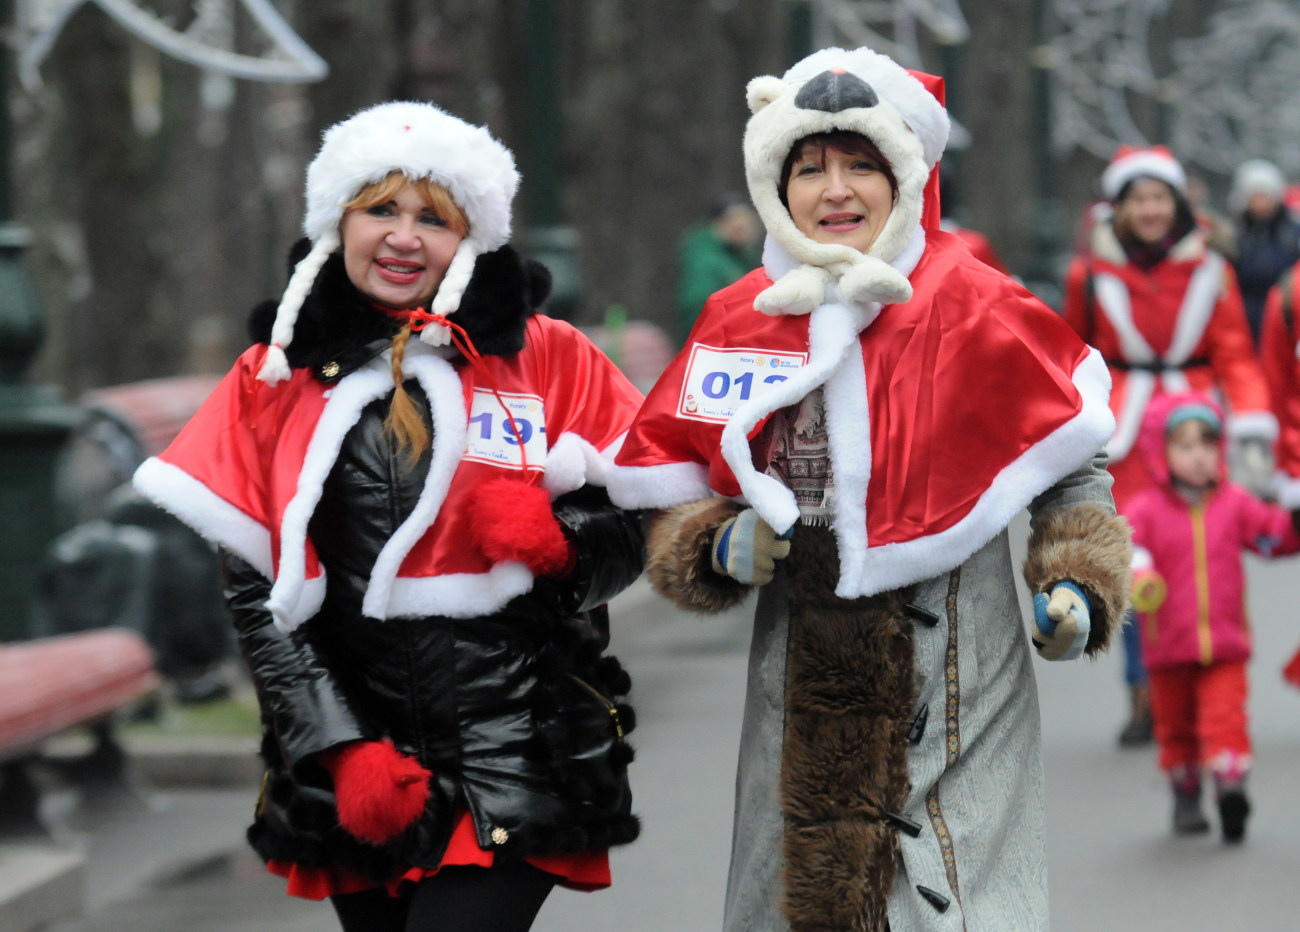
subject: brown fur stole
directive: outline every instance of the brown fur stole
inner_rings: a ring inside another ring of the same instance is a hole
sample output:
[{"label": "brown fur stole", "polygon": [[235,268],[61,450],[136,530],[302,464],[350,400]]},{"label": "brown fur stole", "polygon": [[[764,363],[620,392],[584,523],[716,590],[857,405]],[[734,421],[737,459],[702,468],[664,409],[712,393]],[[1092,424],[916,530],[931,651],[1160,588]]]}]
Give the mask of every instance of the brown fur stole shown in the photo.
[{"label": "brown fur stole", "polygon": [[1072,580],[1085,591],[1091,604],[1091,629],[1084,653],[1092,657],[1105,649],[1113,632],[1123,623],[1130,589],[1131,533],[1127,520],[1094,503],[1040,512],[1033,518],[1027,556],[1022,571],[1031,594],[1044,593],[1061,580]]},{"label": "brown fur stole", "polygon": [[886,903],[897,869],[897,831],[886,820],[886,814],[902,810],[909,792],[907,732],[913,712],[915,683],[912,623],[903,611],[911,591],[900,590],[848,601],[833,595],[840,570],[835,538],[828,528],[797,525],[787,565],[790,611],[785,700],[786,716],[781,782],[785,827],[785,877],[783,906],[793,932],[883,932],[887,925]]}]

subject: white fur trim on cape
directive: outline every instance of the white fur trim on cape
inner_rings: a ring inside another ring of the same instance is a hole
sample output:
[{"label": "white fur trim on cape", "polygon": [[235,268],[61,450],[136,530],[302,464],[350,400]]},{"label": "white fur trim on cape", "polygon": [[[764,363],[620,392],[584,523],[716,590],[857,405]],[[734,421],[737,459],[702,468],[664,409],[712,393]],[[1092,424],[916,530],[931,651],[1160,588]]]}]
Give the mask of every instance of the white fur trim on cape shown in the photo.
[{"label": "white fur trim on cape", "polygon": [[1282,508],[1293,511],[1300,508],[1300,477],[1292,477],[1284,474],[1280,474],[1275,484],[1275,489],[1277,501]]},{"label": "white fur trim on cape", "polygon": [[[788,531],[799,518],[799,509],[792,491],[777,479],[754,469],[748,438],[750,431],[764,418],[779,409],[792,405],[826,382],[845,359],[857,355],[861,369],[861,354],[858,335],[879,312],[879,305],[870,317],[860,309],[841,304],[828,304],[812,312],[809,323],[809,357],[807,363],[783,381],[766,386],[737,408],[722,429],[720,444],[722,457],[732,469],[745,499],[771,527],[780,533]],[[865,395],[864,381],[857,388]]]},{"label": "white fur trim on cape", "polygon": [[291,631],[314,614],[304,597],[307,526],[323,492],[323,485],[337,458],[346,434],[358,420],[364,406],[387,393],[393,386],[391,374],[371,366],[351,373],[336,384],[327,401],[312,435],[299,475],[295,494],[286,507],[279,528],[280,560],[267,606],[281,630]]},{"label": "white fur trim on cape", "polygon": [[712,497],[716,494],[709,486],[707,466],[694,462],[676,462],[647,466],[612,466],[607,477],[607,487],[611,500],[618,506],[625,509],[642,509],[665,508]]},{"label": "white fur trim on cape", "polygon": [[[851,370],[862,402],[860,411],[851,391],[844,390],[844,408],[857,418],[869,474],[870,447],[865,403],[866,383],[858,336],[882,313],[882,305],[874,302],[867,305],[827,303],[812,312],[809,322],[809,357],[807,363],[784,381],[771,384],[740,405],[723,428],[720,442],[722,456],[734,473],[746,500],[777,532],[786,532],[800,516],[793,493],[775,478],[758,473],[753,467],[748,437],[751,430],[774,411],[793,404],[824,383],[844,384],[848,376],[835,374],[838,367]],[[918,226],[890,270],[906,279],[914,270],[925,250],[924,231]],[[777,241],[769,239],[764,252],[765,264],[770,257],[776,267],[793,260]],[[845,481],[854,481],[855,467],[845,466]],[[831,297],[839,296],[835,284],[827,286]],[[865,502],[866,483],[864,478],[861,490]],[[848,440],[842,446],[849,453]],[[839,464],[836,458],[837,482]]]},{"label": "white fur trim on cape", "polygon": [[[882,311],[882,306],[874,302],[865,308],[837,303],[825,304],[812,312],[809,322],[809,358],[807,364],[785,381],[765,387],[737,409],[722,430],[722,454],[741,483],[743,495],[775,529],[786,530],[799,517],[791,492],[777,481],[753,472],[747,438],[749,430],[777,409],[792,404],[832,377],[837,364],[853,373],[861,393],[865,396],[865,376],[860,352],[848,353],[849,347],[859,348],[858,336]],[[613,467],[608,483],[611,499],[622,508],[665,508],[717,495],[709,486],[707,467],[690,461],[641,467]],[[777,240],[767,237],[762,261],[770,278],[799,265]],[[893,269],[906,278],[913,272],[925,251],[925,232],[918,226],[906,248],[893,264]],[[844,466],[844,482],[853,481],[854,469]],[[858,425],[867,426],[865,398]],[[828,287],[828,296],[835,299],[837,291],[833,284]],[[862,493],[865,502],[866,478],[862,479]],[[844,408],[851,411],[856,403],[850,402]],[[869,455],[869,443],[864,436],[865,449]]]},{"label": "white fur trim on cape", "polygon": [[514,598],[531,590],[535,578],[522,563],[507,562],[497,564],[484,574],[452,574],[444,576],[415,578],[401,576],[390,583],[385,618],[414,617],[437,615],[454,618],[474,618],[492,614]]},{"label": "white fur trim on cape", "polygon": [[[381,619],[394,617],[390,594],[402,562],[435,520],[466,448],[467,418],[461,379],[451,364],[435,355],[423,355],[404,361],[404,374],[417,378],[428,399],[433,429],[433,445],[432,456],[424,487],[411,513],[387,541],[376,560],[362,605],[363,615]],[[443,604],[426,606],[415,614],[447,614],[459,607],[453,599]]]},{"label": "white fur trim on cape", "polygon": [[1228,414],[1226,427],[1228,436],[1233,439],[1242,439],[1261,440],[1271,443],[1277,440],[1279,433],[1279,424],[1272,412],[1260,410]]},{"label": "white fur trim on cape", "polygon": [[[1033,499],[1081,465],[1080,451],[1098,450],[1113,430],[1114,419],[1107,404],[1111,378],[1099,353],[1093,349],[1073,374],[1073,382],[1083,398],[1081,411],[1002,470],[966,517],[943,532],[911,540],[868,549],[864,524],[840,526],[838,513],[834,527],[843,566],[836,594],[843,598],[866,596],[931,578],[957,566],[1006,527]],[[844,566],[862,566],[857,576],[844,572]],[[828,396],[828,413],[839,400]]]},{"label": "white fur trim on cape", "polygon": [[270,581],[274,575],[270,532],[265,526],[211,491],[208,487],[179,468],[156,457],[150,457],[137,468],[132,480],[134,488],[154,503],[179,519],[209,541],[238,555]]},{"label": "white fur trim on cape", "polygon": [[[1201,342],[1223,288],[1224,276],[1224,260],[1216,253],[1208,252],[1192,275],[1180,306],[1170,346],[1162,361],[1168,366],[1159,375],[1165,392],[1185,392],[1190,387],[1185,375],[1178,367],[1185,363]],[[1134,324],[1128,288],[1117,276],[1103,272],[1094,276],[1094,290],[1098,306],[1115,331],[1119,341],[1121,356],[1129,363],[1148,365],[1157,362],[1157,354]],[[1106,451],[1113,463],[1122,460],[1131,452],[1139,434],[1143,417],[1156,389],[1156,375],[1148,370],[1134,369],[1127,373],[1124,397],[1115,434],[1106,445]]]},{"label": "white fur trim on cape", "polygon": [[542,485],[553,499],[561,495],[587,485],[603,486],[607,485],[607,475],[613,464],[613,459],[626,436],[626,432],[614,441],[605,451],[601,451],[584,438],[574,432],[564,432],[547,453]]}]

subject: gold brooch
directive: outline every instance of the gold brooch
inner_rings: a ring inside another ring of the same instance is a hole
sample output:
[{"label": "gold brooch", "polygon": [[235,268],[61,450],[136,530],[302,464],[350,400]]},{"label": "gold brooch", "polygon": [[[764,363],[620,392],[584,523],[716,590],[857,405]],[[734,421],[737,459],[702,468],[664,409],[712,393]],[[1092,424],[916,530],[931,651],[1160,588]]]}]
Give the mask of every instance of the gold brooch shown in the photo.
[{"label": "gold brooch", "polygon": [[340,364],[336,361],[331,361],[322,366],[321,371],[322,375],[327,378],[332,378],[337,376],[341,370]]},{"label": "gold brooch", "polygon": [[497,845],[503,845],[509,840],[509,832],[505,829],[501,827],[496,827],[491,832],[490,836],[493,843]]}]

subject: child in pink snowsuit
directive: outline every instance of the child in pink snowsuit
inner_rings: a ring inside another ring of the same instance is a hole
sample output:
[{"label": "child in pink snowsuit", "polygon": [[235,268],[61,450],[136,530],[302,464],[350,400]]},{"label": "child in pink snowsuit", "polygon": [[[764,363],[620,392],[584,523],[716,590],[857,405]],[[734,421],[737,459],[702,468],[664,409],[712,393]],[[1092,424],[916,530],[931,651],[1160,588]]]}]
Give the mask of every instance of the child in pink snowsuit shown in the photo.
[{"label": "child in pink snowsuit", "polygon": [[1226,480],[1221,411],[1203,394],[1187,393],[1154,400],[1144,420],[1140,442],[1157,484],[1133,497],[1127,516],[1133,528],[1134,552],[1133,599],[1151,680],[1153,714],[1161,768],[1169,774],[1175,801],[1173,823],[1176,834],[1201,833],[1210,829],[1200,807],[1202,767],[1213,775],[1224,841],[1237,842],[1243,838],[1249,807],[1244,785],[1252,761],[1246,710],[1247,683],[1246,663],[1251,654],[1251,636],[1245,612],[1242,553],[1246,548],[1267,558],[1300,552],[1300,540],[1286,511],[1261,501]]}]

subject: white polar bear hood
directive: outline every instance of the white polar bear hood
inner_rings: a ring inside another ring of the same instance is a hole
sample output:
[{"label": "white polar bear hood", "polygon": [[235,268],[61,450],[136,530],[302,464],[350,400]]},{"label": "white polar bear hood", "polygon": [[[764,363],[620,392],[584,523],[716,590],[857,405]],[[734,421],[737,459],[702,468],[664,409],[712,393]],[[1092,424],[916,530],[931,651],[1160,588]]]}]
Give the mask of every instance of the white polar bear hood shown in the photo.
[{"label": "white polar bear hood", "polygon": [[[746,129],[743,148],[749,194],[772,240],[800,264],[773,277],[776,283],[758,296],[754,306],[768,314],[807,314],[834,296],[860,307],[906,301],[913,293],[905,275],[893,267],[920,230],[926,184],[947,143],[951,123],[945,109],[918,79],[887,57],[865,48],[848,51],[831,47],[814,53],[793,66],[783,77],[759,76],[748,83],[747,98],[752,114]],[[782,167],[794,143],[807,135],[840,130],[853,131],[869,138],[890,162],[898,187],[897,203],[867,254],[843,245],[817,243],[798,230],[778,192]]]}]

